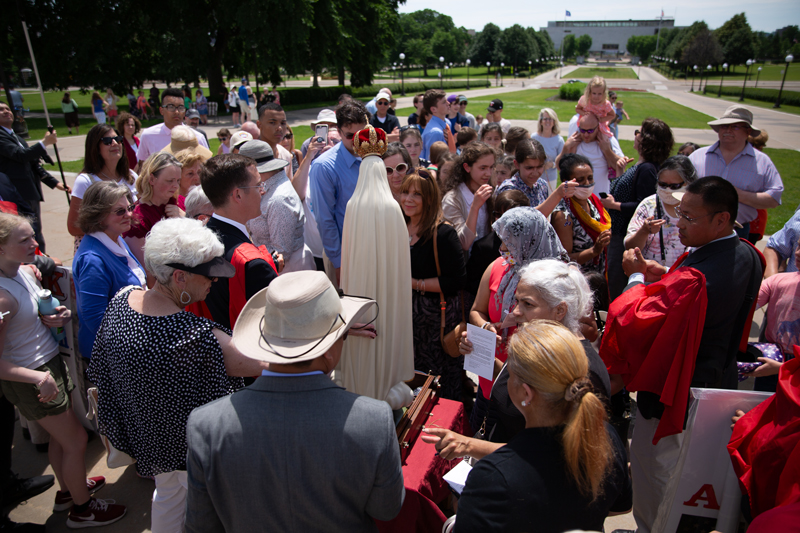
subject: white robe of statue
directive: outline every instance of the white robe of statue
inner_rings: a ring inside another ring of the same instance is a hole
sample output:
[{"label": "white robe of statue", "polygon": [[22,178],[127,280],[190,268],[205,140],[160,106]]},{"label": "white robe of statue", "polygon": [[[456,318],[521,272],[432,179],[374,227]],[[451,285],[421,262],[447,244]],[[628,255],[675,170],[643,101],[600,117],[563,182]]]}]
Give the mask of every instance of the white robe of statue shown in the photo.
[{"label": "white robe of statue", "polygon": [[[336,372],[337,381],[349,391],[388,402],[394,410],[410,403],[411,397],[409,389],[403,382],[413,378],[414,368],[412,320],[410,251],[407,228],[401,208],[392,196],[383,160],[377,155],[366,155],[361,164],[356,188],[347,205],[343,228],[341,263],[341,287],[345,294],[365,296],[375,299],[379,305],[378,318],[374,323],[377,331],[376,339],[351,336],[345,341],[341,359]],[[361,319],[365,322],[374,318],[372,314]],[[389,392],[394,386],[395,390],[389,399]]]}]

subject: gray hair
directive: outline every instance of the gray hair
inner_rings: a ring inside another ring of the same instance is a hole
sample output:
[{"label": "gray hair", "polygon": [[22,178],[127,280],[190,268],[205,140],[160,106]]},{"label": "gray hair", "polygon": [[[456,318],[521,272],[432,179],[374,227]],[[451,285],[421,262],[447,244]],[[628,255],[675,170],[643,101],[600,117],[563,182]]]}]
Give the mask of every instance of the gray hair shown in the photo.
[{"label": "gray hair", "polygon": [[215,257],[224,255],[224,247],[214,232],[206,227],[201,221],[187,218],[168,218],[155,224],[147,236],[144,248],[144,263],[146,270],[151,271],[161,285],[167,285],[175,268],[166,265],[170,263],[178,263],[191,267],[208,261]]},{"label": "gray hair", "polygon": [[687,186],[689,185],[698,179],[697,171],[688,156],[681,155],[676,155],[668,158],[661,165],[658,172],[659,176],[663,171],[673,171],[679,174]]},{"label": "gray hair", "polygon": [[592,311],[593,296],[589,285],[576,263],[565,264],[561,261],[553,259],[545,259],[530,263],[521,269],[519,283],[529,286],[535,290],[552,310],[562,302],[567,305],[567,311],[562,323],[571,331],[577,334],[580,329],[580,320]]},{"label": "gray hair", "polygon": [[185,198],[184,204],[186,216],[188,218],[195,218],[199,215],[214,211],[213,206],[200,185],[191,188]]}]

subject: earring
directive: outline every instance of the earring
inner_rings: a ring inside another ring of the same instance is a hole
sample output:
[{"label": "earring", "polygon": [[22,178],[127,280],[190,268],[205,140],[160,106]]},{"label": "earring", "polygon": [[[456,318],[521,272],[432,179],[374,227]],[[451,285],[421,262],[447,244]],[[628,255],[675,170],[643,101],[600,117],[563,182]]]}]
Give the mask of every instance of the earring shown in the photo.
[{"label": "earring", "polygon": [[[186,291],[182,291],[180,297],[180,301],[183,306],[188,305],[191,301],[191,297]],[[184,295],[186,295],[187,299],[184,303]]]},{"label": "earring", "polygon": [[520,402],[522,407],[526,407],[528,406],[528,402],[524,400]]}]

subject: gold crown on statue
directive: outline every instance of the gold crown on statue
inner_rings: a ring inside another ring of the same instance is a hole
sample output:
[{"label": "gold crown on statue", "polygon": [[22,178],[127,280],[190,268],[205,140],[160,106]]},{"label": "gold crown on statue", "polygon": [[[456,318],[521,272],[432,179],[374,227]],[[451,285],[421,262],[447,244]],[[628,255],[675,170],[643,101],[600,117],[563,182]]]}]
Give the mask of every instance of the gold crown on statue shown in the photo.
[{"label": "gold crown on statue", "polygon": [[372,125],[368,125],[365,129],[359,131],[354,137],[354,147],[356,152],[362,159],[371,155],[380,157],[385,153],[387,146],[386,133],[381,129],[375,129]]}]

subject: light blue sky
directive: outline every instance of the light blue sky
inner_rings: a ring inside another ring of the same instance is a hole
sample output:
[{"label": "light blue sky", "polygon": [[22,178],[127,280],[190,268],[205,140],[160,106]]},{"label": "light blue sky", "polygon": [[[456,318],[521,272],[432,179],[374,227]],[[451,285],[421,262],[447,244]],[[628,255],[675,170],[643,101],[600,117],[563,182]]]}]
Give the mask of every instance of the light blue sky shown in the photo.
[{"label": "light blue sky", "polygon": [[[617,0],[605,2],[594,0],[571,0],[556,3],[560,7],[551,9],[542,8],[543,3],[527,0],[504,0],[489,2],[482,0],[438,0],[434,2],[419,0],[407,0],[405,4],[400,6],[400,11],[405,13],[429,8],[451,16],[456,25],[480,31],[486,23],[492,22],[503,28],[516,24],[538,28],[545,26],[549,20],[563,20],[566,9],[572,13],[571,20],[617,20],[658,18],[663,6],[654,2],[637,0]],[[674,17],[677,26],[687,26],[697,20],[703,20],[714,30],[735,14],[744,12],[753,30],[771,32],[786,25],[800,25],[800,0],[700,0],[676,0],[669,4],[663,5],[664,15]]]}]

